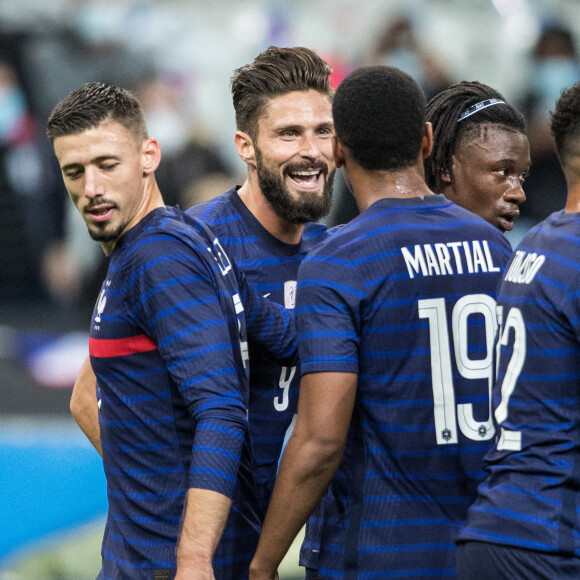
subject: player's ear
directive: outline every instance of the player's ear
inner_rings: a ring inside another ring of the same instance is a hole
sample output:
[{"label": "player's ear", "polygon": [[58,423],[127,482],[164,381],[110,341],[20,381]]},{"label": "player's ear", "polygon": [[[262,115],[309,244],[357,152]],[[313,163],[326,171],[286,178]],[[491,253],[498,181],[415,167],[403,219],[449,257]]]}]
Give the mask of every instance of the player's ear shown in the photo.
[{"label": "player's ear", "polygon": [[255,149],[253,140],[249,134],[238,130],[235,134],[234,140],[236,149],[242,161],[247,164],[256,165],[255,158]]},{"label": "player's ear", "polygon": [[343,144],[340,141],[336,136],[333,136],[333,155],[336,167],[338,168],[344,166],[345,153]]},{"label": "player's ear", "polygon": [[424,159],[428,158],[432,151],[433,145],[433,130],[431,122],[425,122],[424,133],[422,140],[421,149],[422,158]]},{"label": "player's ear", "polygon": [[446,171],[441,171],[440,178],[442,184],[447,185],[451,185],[452,181],[451,178],[450,173],[447,169]]},{"label": "player's ear", "polygon": [[160,163],[161,157],[161,149],[157,140],[152,138],[148,138],[143,142],[142,149],[142,157],[143,171],[145,175],[155,172]]}]

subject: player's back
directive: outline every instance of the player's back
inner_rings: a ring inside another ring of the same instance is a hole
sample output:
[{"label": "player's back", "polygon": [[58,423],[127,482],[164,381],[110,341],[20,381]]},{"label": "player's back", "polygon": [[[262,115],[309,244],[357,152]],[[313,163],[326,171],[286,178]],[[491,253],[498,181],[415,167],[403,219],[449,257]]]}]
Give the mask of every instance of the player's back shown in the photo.
[{"label": "player's back", "polygon": [[[481,462],[494,431],[490,411],[490,392],[494,375],[495,289],[511,248],[503,236],[481,219],[436,195],[423,199],[382,199],[324,242],[306,258],[300,270],[298,291],[300,351],[303,372],[333,371],[358,373],[357,400],[350,428],[345,456],[325,499],[318,570],[323,577],[339,577],[343,569],[374,577],[439,577],[454,574],[454,539],[482,475]],[[318,304],[308,302],[312,291],[317,295]],[[319,307],[321,295],[326,306]]]},{"label": "player's back", "polygon": [[577,214],[567,214],[561,211],[553,214],[529,233],[518,247],[506,269],[498,294],[502,323],[498,380],[494,389],[495,417],[500,427],[499,439],[486,458],[488,477],[478,490],[478,500],[469,511],[468,522],[460,537],[560,554],[564,556],[580,555],[580,520],[578,516],[578,503],[580,499],[580,298],[580,220]]}]

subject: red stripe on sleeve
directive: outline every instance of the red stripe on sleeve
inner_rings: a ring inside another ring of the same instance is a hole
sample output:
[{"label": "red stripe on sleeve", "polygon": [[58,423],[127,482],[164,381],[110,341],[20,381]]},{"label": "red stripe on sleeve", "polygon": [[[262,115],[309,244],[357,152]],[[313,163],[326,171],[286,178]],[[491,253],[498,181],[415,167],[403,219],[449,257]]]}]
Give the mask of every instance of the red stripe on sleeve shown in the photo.
[{"label": "red stripe on sleeve", "polygon": [[146,335],[135,336],[117,339],[98,339],[89,337],[89,354],[93,357],[102,358],[122,356],[155,350],[157,349],[157,345]]}]

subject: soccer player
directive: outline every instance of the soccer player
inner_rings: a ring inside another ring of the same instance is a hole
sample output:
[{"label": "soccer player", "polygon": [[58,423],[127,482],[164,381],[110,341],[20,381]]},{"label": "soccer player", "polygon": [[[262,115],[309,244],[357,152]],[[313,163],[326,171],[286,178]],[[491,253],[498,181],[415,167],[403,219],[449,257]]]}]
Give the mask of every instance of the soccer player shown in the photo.
[{"label": "soccer player", "polygon": [[462,82],[451,86],[431,99],[427,106],[427,120],[433,125],[434,143],[432,154],[425,160],[426,181],[432,191],[444,194],[448,199],[480,216],[503,232],[512,231],[514,224],[520,213],[519,206],[526,198],[522,186],[530,166],[530,153],[524,117],[493,88],[478,82]]},{"label": "soccer player", "polygon": [[[243,486],[237,473],[250,470],[247,433],[248,359],[244,310],[263,328],[268,327],[278,340],[278,347],[271,352],[292,361],[293,330],[287,311],[262,299],[244,281],[210,229],[173,208],[165,207],[154,174],[162,156],[157,141],[148,137],[142,107],[130,92],[104,83],[88,83],[56,105],[48,121],[48,132],[71,200],[84,219],[91,237],[100,243],[109,259],[109,268],[91,319],[89,344],[90,360],[100,392],[100,437],[110,505],[103,542],[103,566],[98,578],[212,579],[212,557],[226,521],[232,498]],[[261,342],[264,349],[274,342],[269,337]]]},{"label": "soccer player", "polygon": [[568,187],[566,205],[531,230],[522,241],[507,266],[498,291],[498,313],[500,327],[498,379],[494,388],[494,415],[499,427],[495,444],[486,457],[487,480],[479,486],[477,500],[469,510],[467,522],[459,536],[457,573],[462,580],[565,579],[580,578],[580,324],[580,82],[561,94],[551,118],[551,130]]},{"label": "soccer player", "polygon": [[494,375],[495,289],[511,248],[503,235],[481,218],[430,191],[425,184],[423,162],[432,149],[432,131],[425,119],[425,97],[413,79],[394,67],[362,67],[343,80],[334,97],[335,162],[343,171],[362,213],[311,251],[299,268],[296,311],[302,376],[296,424],[285,450],[250,575],[251,580],[274,579],[277,568],[293,539],[326,491],[320,525],[320,549],[316,573],[321,578],[439,577],[453,575],[455,567],[455,536],[473,499],[477,482],[482,478],[482,457],[493,434],[490,395]]},{"label": "soccer player", "polygon": [[[221,241],[227,253],[245,273],[248,279],[263,295],[287,308],[294,308],[298,267],[305,254],[326,237],[326,227],[314,222],[329,212],[335,169],[332,150],[333,129],[331,103],[333,92],[329,84],[330,66],[313,51],[302,47],[286,48],[270,47],[249,64],[235,71],[231,86],[238,130],[235,135],[235,145],[242,161],[248,166],[248,177],[242,186],[237,186],[209,202],[191,208],[185,213],[195,216],[208,225]],[[216,577],[221,562],[232,562],[223,580],[247,579],[249,564],[256,548],[260,529],[250,526],[244,512],[254,510],[263,518],[272,491],[284,438],[295,413],[298,398],[299,376],[296,367],[282,367],[250,342],[250,385],[249,424],[258,504],[234,505],[222,540],[215,556]]]}]

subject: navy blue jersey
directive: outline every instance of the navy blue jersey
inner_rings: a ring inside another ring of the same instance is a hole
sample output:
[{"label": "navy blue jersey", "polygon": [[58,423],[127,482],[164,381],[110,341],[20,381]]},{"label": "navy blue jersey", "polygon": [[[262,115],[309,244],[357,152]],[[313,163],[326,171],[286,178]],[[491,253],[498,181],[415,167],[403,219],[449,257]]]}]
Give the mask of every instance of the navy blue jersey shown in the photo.
[{"label": "navy blue jersey", "polygon": [[345,372],[358,374],[357,396],[344,457],[321,506],[318,519],[310,523],[307,537],[320,542],[318,558],[311,551],[301,563],[317,569],[323,578],[436,578],[455,575],[455,537],[475,496],[476,485],[483,477],[482,458],[494,433],[491,411],[491,391],[495,374],[495,289],[512,248],[500,232],[475,215],[455,205],[438,194],[422,199],[381,199],[317,247],[304,260],[299,271],[296,312],[302,374],[321,372]]},{"label": "navy blue jersey", "polygon": [[494,412],[499,428],[497,440],[486,458],[487,479],[479,486],[477,502],[470,508],[466,527],[461,531],[460,540],[472,539],[570,556],[580,556],[580,214],[567,214],[561,211],[553,214],[529,232],[512,256],[498,291],[498,311],[502,330],[501,334],[498,379],[494,389]]},{"label": "navy blue jersey", "polygon": [[[326,227],[315,223],[306,224],[301,243],[294,245],[286,244],[269,233],[248,209],[237,194],[237,188],[233,188],[215,199],[188,209],[186,213],[206,223],[217,236],[228,254],[236,263],[256,290],[269,299],[290,309],[294,308],[298,267],[306,253],[326,237]],[[299,384],[299,373],[294,366],[282,366],[266,355],[250,336],[250,380],[249,425],[254,465],[254,476],[259,504],[253,509],[264,514],[272,491],[284,438],[296,410]],[[258,536],[250,531],[243,521],[229,522],[223,536],[237,538],[238,546],[236,558],[240,566],[238,578],[247,577],[247,568],[256,548]]]},{"label": "navy blue jersey", "polygon": [[188,488],[210,489],[232,498],[241,493],[244,482],[237,474],[250,471],[249,439],[247,429],[248,359],[244,305],[250,318],[270,325],[282,341],[277,352],[291,351],[290,331],[283,332],[289,321],[287,313],[263,304],[247,285],[209,230],[199,226],[199,235],[175,208],[158,208],[120,238],[110,256],[109,269],[94,310],[90,328],[89,351],[99,393],[99,419],[109,506],[103,545],[103,567],[100,578],[134,578],[173,577],[184,499]]},{"label": "navy blue jersey", "polygon": [[[188,215],[193,215],[208,225],[219,238],[227,253],[244,273],[249,281],[263,296],[290,309],[294,308],[297,273],[299,265],[306,254],[327,236],[325,225],[312,223],[306,224],[301,243],[294,245],[284,243],[269,233],[247,208],[237,194],[236,187],[215,199],[187,210]],[[299,384],[299,377],[295,367],[282,367],[267,356],[250,341],[250,430],[255,467],[254,472],[259,495],[265,508],[267,507],[273,486],[279,457],[285,434],[296,410]]]}]

